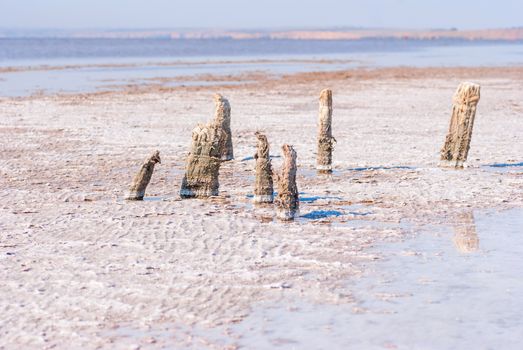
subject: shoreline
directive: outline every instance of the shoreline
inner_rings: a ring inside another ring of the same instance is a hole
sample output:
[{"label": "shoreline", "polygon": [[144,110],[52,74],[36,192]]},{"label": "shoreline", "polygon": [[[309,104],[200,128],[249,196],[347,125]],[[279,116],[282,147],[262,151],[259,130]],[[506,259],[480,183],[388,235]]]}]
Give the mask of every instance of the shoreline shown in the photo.
[{"label": "shoreline", "polygon": [[[129,63],[111,63],[57,64],[56,65],[50,64],[29,65],[19,66],[0,66],[0,73],[9,73],[33,71],[73,70],[89,68],[126,68],[137,67],[158,66],[162,67],[179,66],[188,66],[212,64],[226,65],[231,64],[249,64],[272,63],[317,63],[324,64],[347,63],[351,63],[355,61],[350,59],[334,59],[322,58],[312,59],[288,58],[284,59],[268,58],[264,58],[246,59],[240,56],[238,59],[231,59],[213,58],[205,59],[197,58],[193,60],[187,57],[183,57],[179,59],[159,60],[156,61],[152,59],[148,61]],[[136,59],[139,60],[138,56]]]},{"label": "shoreline", "polygon": [[[213,74],[206,73],[171,77],[161,77],[147,78],[138,83],[122,83],[118,84],[116,80],[114,85],[99,86],[97,91],[75,92],[63,92],[47,93],[43,91],[39,91],[27,96],[0,96],[0,100],[25,100],[56,97],[71,98],[79,97],[83,99],[103,95],[107,96],[124,94],[173,93],[181,91],[221,90],[226,91],[249,88],[273,88],[287,84],[314,84],[324,80],[340,83],[344,81],[355,83],[376,79],[405,81],[428,78],[440,79],[449,78],[457,81],[476,80],[497,78],[510,79],[508,78],[523,79],[523,65],[505,67],[493,67],[489,66],[473,67],[416,67],[408,66],[386,67],[363,67],[348,69],[303,72],[288,74],[273,74],[262,71],[252,71],[233,75]],[[174,82],[177,86],[167,86]],[[58,69],[71,69],[65,66]],[[224,66],[230,61],[223,61]],[[253,61],[254,65],[259,61]]]},{"label": "shoreline", "polygon": [[[520,67],[523,53],[523,43],[488,44],[474,43],[461,45],[425,43],[396,44],[386,41],[382,43],[345,43],[338,45],[334,43],[298,44],[291,45],[274,43],[228,44],[223,47],[215,43],[208,43],[197,51],[193,45],[153,44],[148,52],[127,43],[111,44],[77,44],[57,43],[57,47],[38,41],[34,42],[13,44],[4,48],[0,55],[0,96],[21,96],[63,93],[84,93],[125,88],[142,89],[139,85],[150,84],[163,87],[217,85],[215,81],[224,81],[223,85],[242,84],[248,75],[258,75],[278,76],[311,72],[334,72],[348,70],[373,70],[409,67],[425,68],[436,67],[498,67]],[[85,51],[84,59],[66,58],[70,55],[80,55]],[[19,57],[9,55],[10,50],[20,50]],[[35,57],[35,59],[24,61],[23,57]]]}]

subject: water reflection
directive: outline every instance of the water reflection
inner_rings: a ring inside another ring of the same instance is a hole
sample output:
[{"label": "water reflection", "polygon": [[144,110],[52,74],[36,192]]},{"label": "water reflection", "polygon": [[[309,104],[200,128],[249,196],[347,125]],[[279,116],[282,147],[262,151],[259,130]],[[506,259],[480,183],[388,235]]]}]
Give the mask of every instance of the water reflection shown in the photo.
[{"label": "water reflection", "polygon": [[454,234],[453,241],[457,250],[461,253],[469,253],[478,251],[479,247],[479,238],[476,231],[476,226],[473,212],[471,211],[460,215],[459,224],[455,225],[454,228],[455,236]]}]

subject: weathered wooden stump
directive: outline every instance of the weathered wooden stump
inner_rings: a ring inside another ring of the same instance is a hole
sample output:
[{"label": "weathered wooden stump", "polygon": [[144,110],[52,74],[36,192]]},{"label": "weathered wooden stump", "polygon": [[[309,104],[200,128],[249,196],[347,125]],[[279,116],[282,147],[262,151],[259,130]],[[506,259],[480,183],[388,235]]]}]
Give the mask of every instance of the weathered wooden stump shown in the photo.
[{"label": "weathered wooden stump", "polygon": [[155,151],[150,157],[145,160],[139,171],[135,176],[128,192],[125,199],[130,200],[143,200],[146,188],[150,182],[154,169],[155,163],[161,163],[159,151]]},{"label": "weathered wooden stump", "polygon": [[266,135],[256,132],[257,142],[257,151],[254,157],[256,162],[255,174],[256,176],[255,182],[254,199],[254,203],[272,203],[274,199],[273,191],[272,167],[269,152],[269,146]]},{"label": "weathered wooden stump", "polygon": [[180,194],[182,198],[203,198],[211,196],[217,196],[219,191],[219,170],[221,162],[221,144],[223,140],[222,130],[218,125],[212,123],[205,125],[201,124],[192,130],[192,139],[191,150],[188,157],[185,175],[183,179]]},{"label": "weathered wooden stump", "polygon": [[474,216],[472,210],[471,212],[465,213],[460,216],[461,221],[460,224],[454,227],[455,234],[453,240],[456,247],[459,252],[464,253],[468,253],[476,251],[479,249],[479,238],[477,234]]},{"label": "weathered wooden stump", "polygon": [[296,162],[297,154],[291,145],[285,145],[282,147],[284,159],[282,169],[280,174],[277,174],[278,192],[275,202],[277,211],[277,217],[282,220],[293,220],[299,213],[299,202],[298,191],[296,183],[296,175],[297,167]]},{"label": "weathered wooden stump", "polygon": [[467,158],[469,151],[477,105],[480,98],[480,86],[472,83],[462,83],[458,88],[453,98],[453,106],[451,119],[448,133],[446,137],[445,143],[441,151],[441,159],[440,166],[447,167],[462,168]]},{"label": "weathered wooden stump", "polygon": [[224,139],[222,143],[221,159],[225,161],[231,160],[234,158],[233,153],[233,148],[231,126],[231,108],[228,100],[218,93],[214,95],[215,108],[215,112],[214,123],[220,126],[223,131],[223,135]]},{"label": "weathered wooden stump", "polygon": [[317,170],[321,173],[328,173],[332,172],[332,153],[334,145],[336,141],[332,134],[332,91],[328,89],[321,90],[319,101],[319,113],[318,136]]}]

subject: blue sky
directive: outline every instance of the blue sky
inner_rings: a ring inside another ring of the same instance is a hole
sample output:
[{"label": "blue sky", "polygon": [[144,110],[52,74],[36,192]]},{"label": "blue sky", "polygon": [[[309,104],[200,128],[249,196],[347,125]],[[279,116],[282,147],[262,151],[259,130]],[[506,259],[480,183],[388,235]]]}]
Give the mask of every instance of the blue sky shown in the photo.
[{"label": "blue sky", "polygon": [[493,28],[523,26],[523,0],[183,0],[0,0],[0,27],[7,28],[192,28],[273,28],[352,26],[404,28],[445,28],[456,27],[462,29]]}]

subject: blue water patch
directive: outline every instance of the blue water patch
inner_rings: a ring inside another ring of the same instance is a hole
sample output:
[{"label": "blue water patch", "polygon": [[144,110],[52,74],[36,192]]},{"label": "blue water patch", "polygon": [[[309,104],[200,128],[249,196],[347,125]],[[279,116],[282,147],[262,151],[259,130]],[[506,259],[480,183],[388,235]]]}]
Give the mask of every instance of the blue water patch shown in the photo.
[{"label": "blue water patch", "polygon": [[333,210],[316,210],[301,216],[302,218],[314,220],[326,218],[331,217],[335,217],[343,215],[343,213],[339,211]]},{"label": "blue water patch", "polygon": [[487,166],[492,167],[498,168],[513,167],[523,167],[523,162],[519,162],[521,163],[496,163],[487,165]]},{"label": "blue water patch", "polygon": [[523,171],[523,162],[518,162],[520,163],[497,163],[489,164],[482,166],[482,168],[488,171],[499,173],[509,173],[514,172]]},{"label": "blue water patch", "polygon": [[349,215],[358,216],[367,216],[372,214],[372,212],[368,211],[370,212],[350,212],[346,213]]},{"label": "blue water patch", "polygon": [[166,197],[160,196],[156,197],[145,197],[144,196],[143,201],[149,201],[153,202],[158,201],[162,201],[166,200]]},{"label": "blue water patch", "polygon": [[[254,156],[249,156],[247,157],[246,157],[240,160],[242,162],[247,161],[254,160]],[[271,159],[277,158],[281,158],[281,156],[277,156],[271,155],[268,157]]]},{"label": "blue water patch", "polygon": [[312,196],[308,197],[302,196],[298,198],[300,202],[311,203],[315,202],[315,201],[323,199],[328,200],[342,200],[342,198],[341,197],[331,196]]},{"label": "blue water patch", "polygon": [[[299,198],[299,202],[306,203],[313,203],[317,201],[318,200],[338,200],[338,201],[343,199],[342,197],[332,196],[300,196]],[[252,199],[254,196],[254,194],[246,194],[246,198]],[[274,197],[278,196],[277,195],[277,192],[273,192]],[[305,194],[304,192],[300,192],[299,195]]]},{"label": "blue water patch", "polygon": [[407,166],[377,166],[373,167],[360,167],[347,169],[350,171],[360,171],[379,170],[388,170],[401,169],[412,170],[416,169],[415,167]]}]

